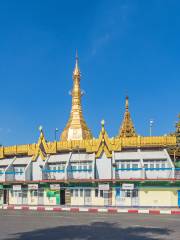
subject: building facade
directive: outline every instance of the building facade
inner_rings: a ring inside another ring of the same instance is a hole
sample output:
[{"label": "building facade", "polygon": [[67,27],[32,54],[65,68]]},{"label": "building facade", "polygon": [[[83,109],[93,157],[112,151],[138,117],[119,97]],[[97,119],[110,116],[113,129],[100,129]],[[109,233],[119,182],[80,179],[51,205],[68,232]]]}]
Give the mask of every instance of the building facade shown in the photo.
[{"label": "building facade", "polygon": [[117,136],[110,138],[105,129],[104,121],[101,122],[101,130],[98,138],[94,138],[83,117],[81,101],[82,93],[80,86],[80,72],[78,64],[78,59],[76,56],[76,62],[73,74],[72,105],[70,116],[68,121],[60,137],[60,141],[48,142],[46,139],[42,128],[40,128],[40,134],[37,144],[6,146],[0,146],[0,204],[15,205],[57,205],[84,206],[153,207],[180,207],[180,157],[179,140],[180,126],[177,122],[175,133],[165,136],[157,136],[145,137],[137,134],[129,111],[129,101],[127,96],[126,98],[124,118]]}]

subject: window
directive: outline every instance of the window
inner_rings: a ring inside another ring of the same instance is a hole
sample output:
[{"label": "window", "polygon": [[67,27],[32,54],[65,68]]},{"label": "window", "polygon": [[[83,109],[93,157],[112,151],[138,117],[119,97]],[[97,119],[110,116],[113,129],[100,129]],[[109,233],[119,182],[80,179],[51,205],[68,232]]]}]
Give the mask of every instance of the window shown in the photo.
[{"label": "window", "polygon": [[138,190],[136,189],[135,188],[132,192],[132,197],[138,197]]},{"label": "window", "polygon": [[127,163],[127,169],[130,169],[130,163]]},{"label": "window", "polygon": [[98,189],[95,189],[95,197],[98,197],[98,193],[99,193]]},{"label": "window", "polygon": [[18,174],[18,168],[16,167],[14,167],[14,171],[17,176]]},{"label": "window", "polygon": [[159,168],[159,163],[156,163],[156,168]]},{"label": "window", "polygon": [[24,170],[24,167],[14,167],[14,171],[16,175],[22,175]]},{"label": "window", "polygon": [[103,190],[100,190],[100,197],[103,197]]},{"label": "window", "polygon": [[154,164],[152,162],[150,165],[151,170],[152,169],[154,168]]},{"label": "window", "polygon": [[161,167],[162,165],[162,168],[165,168],[165,163],[162,163]]},{"label": "window", "polygon": [[20,173],[18,174],[22,175],[23,174],[23,170],[24,169],[20,168]]},{"label": "window", "polygon": [[121,165],[121,169],[124,169],[125,168],[125,164],[123,162]]},{"label": "window", "polygon": [[132,164],[132,168],[135,169],[139,168],[138,167],[138,164]]},{"label": "window", "polygon": [[73,197],[73,189],[70,190],[71,197]]},{"label": "window", "polygon": [[14,196],[14,191],[12,190],[10,190],[12,197],[14,197],[13,194]]},{"label": "window", "polygon": [[144,164],[144,168],[148,168],[148,164]]},{"label": "window", "polygon": [[32,190],[30,191],[31,197],[37,197],[38,193],[37,195],[37,190]]},{"label": "window", "polygon": [[74,166],[76,165],[72,166],[72,170],[76,170],[76,166]]},{"label": "window", "polygon": [[116,197],[120,197],[120,188],[116,188]]},{"label": "window", "polygon": [[125,190],[125,197],[131,197],[131,190]]},{"label": "window", "polygon": [[83,189],[80,189],[80,197],[83,197]]},{"label": "window", "polygon": [[91,197],[91,190],[90,189],[86,189],[85,192],[85,197]]},{"label": "window", "polygon": [[91,172],[92,168],[92,164],[89,164],[89,169]]},{"label": "window", "polygon": [[114,168],[115,166],[118,170],[119,166],[119,162],[116,161],[114,165]]},{"label": "window", "polygon": [[75,189],[75,197],[78,197],[78,189]]}]

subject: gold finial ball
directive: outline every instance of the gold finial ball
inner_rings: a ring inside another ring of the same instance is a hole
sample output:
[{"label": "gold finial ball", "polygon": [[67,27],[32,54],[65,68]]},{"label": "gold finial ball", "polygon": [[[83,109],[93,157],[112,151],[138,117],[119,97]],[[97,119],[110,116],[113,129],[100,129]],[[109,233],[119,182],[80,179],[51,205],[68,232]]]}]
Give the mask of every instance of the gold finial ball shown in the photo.
[{"label": "gold finial ball", "polygon": [[105,120],[101,120],[101,124],[103,128],[105,124]]},{"label": "gold finial ball", "polygon": [[43,128],[41,124],[39,127],[39,131],[42,132]]},{"label": "gold finial ball", "polygon": [[104,136],[105,131],[104,124],[105,126],[105,121],[103,120],[101,120],[101,127],[102,127],[101,131]]}]

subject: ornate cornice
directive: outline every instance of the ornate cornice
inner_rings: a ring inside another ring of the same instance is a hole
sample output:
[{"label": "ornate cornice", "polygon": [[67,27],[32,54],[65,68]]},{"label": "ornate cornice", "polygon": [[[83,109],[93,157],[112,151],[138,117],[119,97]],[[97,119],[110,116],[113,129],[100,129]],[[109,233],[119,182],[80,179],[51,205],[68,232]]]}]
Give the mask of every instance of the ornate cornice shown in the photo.
[{"label": "ornate cornice", "polygon": [[44,160],[47,155],[73,151],[76,150],[83,151],[89,153],[96,153],[96,158],[100,157],[104,151],[107,157],[112,157],[112,151],[120,151],[124,149],[135,148],[174,148],[176,145],[176,136],[168,136],[146,137],[139,136],[133,137],[125,137],[109,138],[109,137],[104,127],[103,123],[102,126],[101,131],[98,138],[78,140],[63,141],[53,142],[47,142],[44,135],[43,131],[40,132],[40,136],[37,144],[18,145],[3,147],[5,146],[0,147],[0,159],[17,156],[32,156],[32,160],[36,160],[40,156]]}]

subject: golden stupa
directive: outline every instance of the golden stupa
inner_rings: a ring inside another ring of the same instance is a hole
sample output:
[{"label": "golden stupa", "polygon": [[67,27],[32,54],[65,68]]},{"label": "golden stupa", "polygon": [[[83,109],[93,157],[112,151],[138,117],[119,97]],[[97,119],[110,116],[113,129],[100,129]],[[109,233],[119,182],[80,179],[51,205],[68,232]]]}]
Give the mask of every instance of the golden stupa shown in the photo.
[{"label": "golden stupa", "polygon": [[83,117],[82,111],[82,107],[81,102],[82,92],[80,86],[80,81],[81,75],[80,70],[78,64],[78,56],[76,52],[76,59],[75,68],[73,74],[73,88],[71,92],[72,98],[72,106],[70,116],[66,126],[61,135],[61,139],[62,141],[73,140],[77,140],[90,139],[93,137],[92,136],[91,132],[87,126],[85,121]]}]

